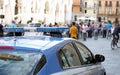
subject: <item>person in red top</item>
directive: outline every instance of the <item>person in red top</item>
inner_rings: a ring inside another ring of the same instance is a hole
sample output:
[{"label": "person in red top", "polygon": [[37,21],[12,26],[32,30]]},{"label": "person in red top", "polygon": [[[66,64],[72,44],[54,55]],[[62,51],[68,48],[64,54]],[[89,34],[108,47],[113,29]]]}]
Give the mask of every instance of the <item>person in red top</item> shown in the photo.
[{"label": "person in red top", "polygon": [[75,26],[75,22],[72,22],[72,27],[71,25],[69,33],[71,38],[73,38],[77,39],[78,31],[77,27]]}]

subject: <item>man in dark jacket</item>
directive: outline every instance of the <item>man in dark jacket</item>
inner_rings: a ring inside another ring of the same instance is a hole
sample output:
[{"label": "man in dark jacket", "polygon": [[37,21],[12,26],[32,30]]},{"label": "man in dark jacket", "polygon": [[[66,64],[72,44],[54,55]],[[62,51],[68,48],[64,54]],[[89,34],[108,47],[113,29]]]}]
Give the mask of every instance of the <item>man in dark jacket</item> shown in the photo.
[{"label": "man in dark jacket", "polygon": [[0,24],[0,37],[3,37],[3,26],[4,25]]},{"label": "man in dark jacket", "polygon": [[116,24],[113,32],[113,38],[117,38],[119,40],[120,27],[119,24]]}]

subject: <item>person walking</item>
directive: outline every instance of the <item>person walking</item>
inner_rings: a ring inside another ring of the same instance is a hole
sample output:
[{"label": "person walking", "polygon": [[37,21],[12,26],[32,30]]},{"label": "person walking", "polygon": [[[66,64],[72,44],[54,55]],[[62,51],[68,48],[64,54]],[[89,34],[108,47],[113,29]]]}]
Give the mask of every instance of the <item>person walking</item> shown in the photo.
[{"label": "person walking", "polygon": [[119,35],[120,31],[119,33],[120,28],[119,24],[115,24],[115,27],[113,31],[113,38],[117,38],[115,39],[119,40]]},{"label": "person walking", "polygon": [[69,30],[70,37],[72,38],[79,39],[77,38],[78,32],[78,30],[76,26],[75,22],[72,22],[72,25]]}]

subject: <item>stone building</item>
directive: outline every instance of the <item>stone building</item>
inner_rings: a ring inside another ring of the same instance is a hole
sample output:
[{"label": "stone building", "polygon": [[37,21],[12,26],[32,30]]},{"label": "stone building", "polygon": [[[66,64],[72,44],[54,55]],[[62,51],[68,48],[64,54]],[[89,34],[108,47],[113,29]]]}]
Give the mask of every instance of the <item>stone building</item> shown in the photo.
[{"label": "stone building", "polygon": [[66,23],[70,23],[72,19],[72,5],[73,1],[71,0],[0,0],[1,1],[0,4],[0,14],[5,16],[3,17],[5,18],[0,18],[6,22],[4,23],[10,23],[12,19],[13,20],[15,17],[19,17],[17,18],[23,22],[21,23],[25,23],[29,20],[31,19],[29,18],[33,18],[34,23],[35,22],[42,21],[48,24],[50,23],[59,22]]},{"label": "stone building", "polygon": [[113,22],[118,21],[120,21],[120,0],[98,0],[98,7],[99,5],[98,12],[98,21],[108,21],[109,20]]},{"label": "stone building", "polygon": [[83,0],[84,8],[83,7],[84,11],[84,16],[87,18],[91,18],[91,20],[98,20],[96,19],[97,17],[98,5],[97,7],[98,3],[98,0]]},{"label": "stone building", "polygon": [[73,0],[72,11],[72,20],[77,21],[78,21],[78,18],[82,16],[83,16],[83,5],[82,0]]},{"label": "stone building", "polygon": [[97,13],[98,9],[97,11],[98,6],[97,8],[98,0],[73,0],[73,20],[80,21],[81,19],[79,18],[83,18],[84,20],[90,18],[88,19],[97,20],[96,17],[97,19]]}]

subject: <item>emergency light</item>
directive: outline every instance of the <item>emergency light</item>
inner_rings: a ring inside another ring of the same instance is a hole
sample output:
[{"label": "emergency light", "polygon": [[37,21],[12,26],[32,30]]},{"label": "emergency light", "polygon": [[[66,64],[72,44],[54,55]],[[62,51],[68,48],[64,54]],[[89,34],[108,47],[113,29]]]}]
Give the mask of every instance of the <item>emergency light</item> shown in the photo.
[{"label": "emergency light", "polygon": [[5,31],[3,32],[61,32],[69,30],[69,28],[67,27],[42,27],[44,28],[38,27],[23,27],[25,28],[17,27],[12,28],[10,27],[6,27],[2,29]]}]

